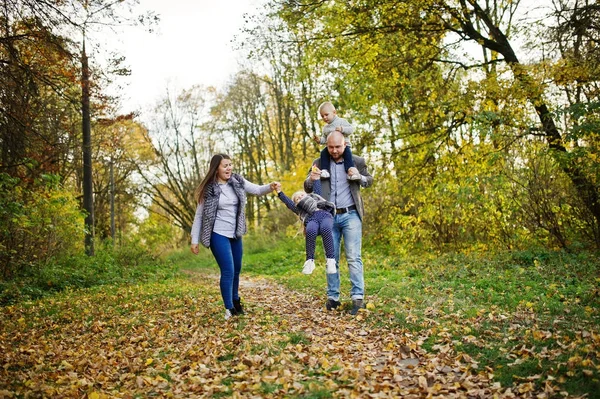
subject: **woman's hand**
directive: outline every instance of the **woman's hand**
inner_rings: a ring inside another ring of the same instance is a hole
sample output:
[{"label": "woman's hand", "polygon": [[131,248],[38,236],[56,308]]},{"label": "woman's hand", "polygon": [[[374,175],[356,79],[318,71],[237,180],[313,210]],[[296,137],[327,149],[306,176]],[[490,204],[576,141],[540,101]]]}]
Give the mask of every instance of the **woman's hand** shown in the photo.
[{"label": "woman's hand", "polygon": [[278,194],[281,190],[281,183],[277,182],[273,182],[269,184],[271,185],[270,186],[272,191],[276,191]]},{"label": "woman's hand", "polygon": [[191,248],[191,252],[196,255],[198,255],[199,251],[199,245],[197,244],[192,244],[190,248]]}]

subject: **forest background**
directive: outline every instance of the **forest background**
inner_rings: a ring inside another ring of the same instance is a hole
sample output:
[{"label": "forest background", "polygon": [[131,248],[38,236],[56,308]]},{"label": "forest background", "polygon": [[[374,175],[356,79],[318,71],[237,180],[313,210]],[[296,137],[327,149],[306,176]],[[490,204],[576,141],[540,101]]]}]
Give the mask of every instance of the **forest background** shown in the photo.
[{"label": "forest background", "polygon": [[[598,251],[600,247],[600,85],[600,6],[593,0],[516,1],[468,0],[270,1],[247,20],[235,43],[248,59],[224,88],[193,86],[180,91],[170,90],[145,114],[119,114],[120,97],[111,88],[121,75],[127,75],[126,54],[114,54],[93,38],[97,32],[133,24],[152,31],[161,21],[152,13],[138,14],[135,0],[37,1],[3,0],[0,21],[0,302],[10,314],[12,305],[71,288],[165,278],[175,273],[163,260],[187,247],[195,208],[193,193],[215,152],[226,152],[233,158],[236,171],[257,184],[280,180],[286,193],[299,189],[320,149],[311,138],[322,130],[316,107],[325,99],[334,102],[340,115],[354,124],[353,151],[366,159],[376,183],[365,191],[364,246],[368,288],[381,296],[395,283],[404,284],[405,297],[389,292],[386,312],[399,312],[395,323],[417,329],[432,323],[439,295],[450,295],[447,312],[454,312],[453,290],[462,290],[464,309],[482,335],[489,334],[489,323],[505,323],[500,309],[506,305],[511,319],[492,354],[482,354],[476,341],[469,341],[473,355],[488,357],[488,364],[529,357],[530,373],[547,372],[559,358],[577,393],[598,392]],[[247,213],[251,231],[247,243],[266,242],[253,255],[251,243],[247,260],[254,272],[280,277],[303,259],[299,221],[273,195],[249,199]],[[432,336],[450,339],[451,333],[464,338],[467,328],[451,317],[447,331],[443,319]],[[552,330],[567,312],[568,332]],[[518,330],[533,343],[531,350],[520,346]],[[290,276],[291,285],[297,288],[309,283]],[[482,313],[478,306],[489,306],[491,311]],[[507,340],[516,346],[505,352]]]},{"label": "forest background", "polygon": [[[432,252],[542,248],[567,251],[596,250],[600,247],[600,222],[598,142],[599,91],[598,4],[592,1],[556,1],[534,6],[520,1],[398,2],[269,2],[257,16],[249,16],[236,44],[248,55],[248,67],[236,73],[224,89],[193,86],[176,93],[168,92],[145,117],[118,114],[118,98],[104,92],[118,74],[127,74],[124,55],[115,55],[109,63],[90,61],[90,141],[85,145],[82,110],[82,70],[86,39],[97,28],[135,23],[148,30],[159,21],[153,14],[134,14],[133,2],[78,1],[37,4],[6,0],[3,7],[1,41],[0,198],[0,271],[4,281],[28,269],[40,270],[49,262],[81,252],[83,243],[102,243],[109,239],[120,245],[137,244],[158,253],[186,244],[195,208],[192,194],[214,152],[228,152],[235,161],[236,171],[258,184],[280,179],[289,192],[300,186],[319,148],[310,138],[321,131],[316,106],[328,99],[358,128],[353,138],[354,152],[366,158],[377,183],[364,193],[369,212],[365,224],[365,243],[400,256],[418,251]],[[273,197],[263,197],[250,200],[247,213],[252,227],[272,232],[283,231],[296,220]],[[90,180],[93,203],[85,205],[85,181]],[[91,56],[101,54],[100,44],[88,39]],[[86,148],[92,161],[87,178],[84,172]]]}]

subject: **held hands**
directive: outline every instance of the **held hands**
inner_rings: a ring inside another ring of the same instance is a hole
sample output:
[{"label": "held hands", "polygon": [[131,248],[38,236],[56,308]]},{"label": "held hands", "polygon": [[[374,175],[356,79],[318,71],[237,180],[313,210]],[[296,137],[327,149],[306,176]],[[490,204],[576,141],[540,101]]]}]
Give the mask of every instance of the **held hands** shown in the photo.
[{"label": "held hands", "polygon": [[279,182],[273,182],[269,184],[271,185],[270,186],[272,191],[276,191],[277,193],[281,192],[281,183]]}]

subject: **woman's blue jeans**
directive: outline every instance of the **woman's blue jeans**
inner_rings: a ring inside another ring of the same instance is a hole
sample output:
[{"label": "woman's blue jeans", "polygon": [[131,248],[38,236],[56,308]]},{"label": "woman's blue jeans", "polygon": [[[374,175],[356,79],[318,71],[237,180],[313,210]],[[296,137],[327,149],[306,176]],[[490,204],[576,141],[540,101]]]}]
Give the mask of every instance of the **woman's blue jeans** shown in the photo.
[{"label": "woman's blue jeans", "polygon": [[211,235],[210,248],[220,269],[221,274],[220,279],[220,289],[224,305],[226,309],[234,309],[233,300],[239,300],[239,276],[241,271],[242,263],[243,246],[241,238],[229,238],[213,232]]}]

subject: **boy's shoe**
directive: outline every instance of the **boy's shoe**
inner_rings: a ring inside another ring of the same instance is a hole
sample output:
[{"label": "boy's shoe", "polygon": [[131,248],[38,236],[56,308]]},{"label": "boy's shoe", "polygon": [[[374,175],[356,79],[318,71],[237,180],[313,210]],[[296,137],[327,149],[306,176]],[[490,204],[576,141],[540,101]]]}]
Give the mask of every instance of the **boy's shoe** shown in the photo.
[{"label": "boy's shoe", "polygon": [[307,275],[312,274],[315,268],[315,264],[313,259],[307,259],[303,267],[302,273]]},{"label": "boy's shoe", "polygon": [[335,309],[341,305],[341,302],[335,300],[330,298],[328,298],[326,304],[326,308],[327,310],[331,310]]},{"label": "boy's shoe", "polygon": [[362,177],[361,177],[360,173],[357,168],[353,167],[348,169],[348,173],[347,176],[348,180],[361,180]]},{"label": "boy's shoe", "polygon": [[243,307],[241,303],[241,299],[237,299],[239,300],[233,300],[234,306],[234,308],[238,315],[239,314],[244,314],[244,312]]},{"label": "boy's shoe", "polygon": [[352,300],[352,309],[350,310],[350,314],[352,315],[356,315],[360,309],[366,308],[365,307],[365,305],[363,299],[354,299],[356,300]]},{"label": "boy's shoe", "polygon": [[237,315],[237,310],[236,312],[235,308],[231,308],[233,309],[226,309],[224,318],[227,320],[231,318],[236,315]]},{"label": "boy's shoe", "polygon": [[326,273],[329,274],[333,274],[337,273],[336,260],[333,258],[328,258],[326,261]]},{"label": "boy's shoe", "polygon": [[321,172],[320,178],[322,179],[326,179],[330,178],[330,174],[329,173],[326,169],[322,169]]}]

